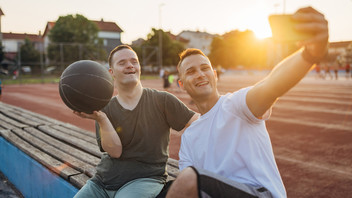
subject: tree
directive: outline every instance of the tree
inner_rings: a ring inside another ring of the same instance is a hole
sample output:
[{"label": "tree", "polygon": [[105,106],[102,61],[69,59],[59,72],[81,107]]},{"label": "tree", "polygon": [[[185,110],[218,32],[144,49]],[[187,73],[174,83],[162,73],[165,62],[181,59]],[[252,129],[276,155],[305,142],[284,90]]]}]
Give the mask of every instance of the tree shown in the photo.
[{"label": "tree", "polygon": [[262,67],[266,65],[266,45],[265,41],[260,41],[257,39],[252,31],[248,30],[242,32],[237,30],[234,30],[213,39],[211,46],[211,51],[209,57],[214,66],[219,65],[225,68],[230,68],[238,66],[243,66],[249,68]]},{"label": "tree", "polygon": [[21,47],[20,50],[21,64],[24,65],[39,66],[40,64],[40,53],[39,51],[35,49],[33,42],[32,42],[27,38],[26,38],[24,43]]},{"label": "tree", "polygon": [[3,48],[2,41],[0,41],[0,62],[4,59],[4,55]]},{"label": "tree", "polygon": [[60,16],[56,22],[54,26],[49,33],[49,38],[51,43],[48,47],[48,55],[50,60],[56,62],[62,63],[64,60],[64,64],[68,65],[68,64],[78,60],[85,59],[105,60],[107,55],[102,46],[102,40],[98,38],[98,32],[99,30],[95,23],[92,22],[82,15],[76,14],[75,16],[71,15],[64,16]]},{"label": "tree", "polygon": [[[160,32],[161,30],[162,40],[162,55],[163,65],[168,66],[176,66],[179,60],[178,54],[184,50],[184,45],[180,42],[176,40],[172,40],[169,35],[169,34],[163,31],[163,30],[152,28],[152,32],[148,34],[147,39],[141,46],[137,47],[138,46],[133,46],[133,47],[137,54],[141,59],[141,63],[143,63],[143,57],[147,57],[150,55],[150,58],[148,62],[152,62],[154,65],[158,66],[157,56],[157,52],[152,49],[157,49],[159,45],[159,38]],[[143,49],[148,52],[145,55],[143,56]]]}]

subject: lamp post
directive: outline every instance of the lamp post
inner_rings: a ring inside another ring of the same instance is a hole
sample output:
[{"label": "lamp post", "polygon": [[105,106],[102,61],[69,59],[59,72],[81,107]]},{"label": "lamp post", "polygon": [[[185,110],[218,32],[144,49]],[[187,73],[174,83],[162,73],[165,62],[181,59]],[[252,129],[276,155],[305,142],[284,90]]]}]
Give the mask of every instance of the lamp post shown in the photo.
[{"label": "lamp post", "polygon": [[159,65],[160,69],[163,67],[162,54],[162,21],[161,16],[162,18],[162,12],[161,14],[162,9],[161,8],[166,4],[162,3],[160,4],[159,5],[159,39],[158,54]]}]

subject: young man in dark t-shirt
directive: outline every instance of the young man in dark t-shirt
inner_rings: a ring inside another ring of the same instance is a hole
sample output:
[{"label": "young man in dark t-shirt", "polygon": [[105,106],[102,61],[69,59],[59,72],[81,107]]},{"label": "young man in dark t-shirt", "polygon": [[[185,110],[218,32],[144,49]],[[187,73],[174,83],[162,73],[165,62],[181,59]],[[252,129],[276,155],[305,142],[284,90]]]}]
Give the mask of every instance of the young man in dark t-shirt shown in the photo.
[{"label": "young man in dark t-shirt", "polygon": [[90,114],[75,112],[78,116],[95,120],[96,124],[97,141],[101,151],[105,152],[102,157],[101,161],[97,167],[97,172],[92,179],[88,181],[76,195],[76,197],[154,197],[160,192],[164,185],[167,176],[166,169],[166,164],[168,156],[168,148],[170,128],[177,130],[181,130],[187,126],[198,117],[195,113],[187,108],[183,103],[170,93],[164,92],[142,87],[140,80],[140,65],[136,54],[133,49],[126,45],[121,45],[112,50],[109,57],[110,72],[114,79],[115,87],[118,91],[118,95],[114,96],[109,103],[103,110],[94,112]]}]

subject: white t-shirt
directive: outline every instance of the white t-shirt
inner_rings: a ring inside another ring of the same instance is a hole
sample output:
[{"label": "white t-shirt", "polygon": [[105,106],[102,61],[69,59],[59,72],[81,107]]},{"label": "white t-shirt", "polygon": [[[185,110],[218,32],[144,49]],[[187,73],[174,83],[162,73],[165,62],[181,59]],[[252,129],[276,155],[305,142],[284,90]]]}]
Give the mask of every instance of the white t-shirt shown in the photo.
[{"label": "white t-shirt", "polygon": [[255,187],[264,187],[268,189],[274,197],[287,197],[286,192],[274,158],[273,152],[269,135],[266,129],[265,120],[257,119],[250,111],[246,103],[246,96],[250,86],[236,92],[222,96],[220,98],[213,108],[194,122],[187,128],[182,136],[180,152],[179,153],[179,166],[180,170],[190,166],[204,169],[240,183],[248,184]]}]

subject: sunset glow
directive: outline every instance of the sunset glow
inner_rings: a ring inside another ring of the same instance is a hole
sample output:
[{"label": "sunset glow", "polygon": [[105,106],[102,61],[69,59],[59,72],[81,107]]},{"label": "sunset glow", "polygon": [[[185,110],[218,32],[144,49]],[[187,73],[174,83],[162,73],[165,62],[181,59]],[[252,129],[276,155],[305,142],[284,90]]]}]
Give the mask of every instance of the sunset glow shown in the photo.
[{"label": "sunset glow", "polygon": [[[286,1],[284,10],[282,0],[249,0],[245,1],[235,0],[195,0],[189,1],[181,0],[177,1],[165,0],[153,0],[143,1],[133,0],[127,1],[117,0],[106,0],[101,2],[93,0],[84,1],[80,0],[73,1],[69,0],[55,1],[37,0],[33,1],[19,0],[0,0],[1,8],[5,15],[1,17],[2,32],[29,33],[38,34],[40,30],[43,34],[47,22],[57,20],[59,16],[78,13],[83,15],[91,20],[101,20],[114,22],[122,28],[123,32],[121,38],[123,43],[129,43],[139,38],[146,38],[151,29],[157,27],[161,26],[163,30],[168,31],[176,35],[185,30],[200,31],[221,35],[232,30],[252,30],[258,38],[264,38],[272,36],[268,20],[269,14],[293,13],[298,9],[302,7],[311,6],[322,12],[329,22],[330,36],[330,41],[352,40],[352,26],[345,23],[346,19],[352,18],[352,0],[346,0],[333,1],[329,0],[302,0]],[[30,7],[34,9],[27,9]]]},{"label": "sunset glow", "polygon": [[266,22],[265,24],[261,23],[259,23],[252,27],[249,27],[249,29],[253,31],[255,35],[258,39],[262,39],[267,38],[272,36],[271,29],[270,31],[270,27]]},{"label": "sunset glow", "polygon": [[248,11],[241,12],[241,16],[239,22],[235,23],[234,25],[238,26],[238,29],[242,31],[246,30],[250,30],[254,32],[255,36],[259,39],[268,38],[266,37],[271,37],[271,31],[270,26],[268,21],[268,17],[271,13],[271,9],[269,7],[264,1],[260,1],[254,5],[251,5],[248,9],[251,11],[247,12]]}]

